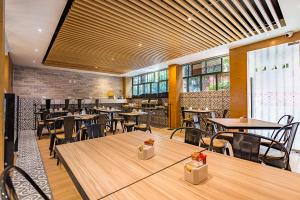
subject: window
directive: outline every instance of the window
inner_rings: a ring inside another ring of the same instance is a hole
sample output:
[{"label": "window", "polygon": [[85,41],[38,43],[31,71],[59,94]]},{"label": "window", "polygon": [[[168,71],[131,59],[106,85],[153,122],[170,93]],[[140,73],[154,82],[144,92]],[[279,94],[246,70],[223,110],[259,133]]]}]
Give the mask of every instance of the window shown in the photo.
[{"label": "window", "polygon": [[199,92],[200,90],[200,77],[198,76],[194,77],[189,78],[189,91],[192,92]]},{"label": "window", "polygon": [[136,76],[132,78],[132,96],[135,97],[163,97],[167,97],[168,87],[168,71],[166,70],[160,70],[162,71],[153,72]]},{"label": "window", "polygon": [[224,90],[228,90],[230,87],[230,75],[229,56],[224,56],[220,57],[212,58],[189,64],[183,65],[183,92],[197,92],[201,91]]}]

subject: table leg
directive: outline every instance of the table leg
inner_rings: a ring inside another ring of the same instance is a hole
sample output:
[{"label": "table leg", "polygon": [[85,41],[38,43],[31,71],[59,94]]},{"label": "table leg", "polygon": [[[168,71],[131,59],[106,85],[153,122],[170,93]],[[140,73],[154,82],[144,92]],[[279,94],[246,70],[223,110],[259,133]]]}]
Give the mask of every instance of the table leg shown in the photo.
[{"label": "table leg", "polygon": [[110,113],[111,120],[110,125],[110,131],[113,132],[114,132],[113,123],[113,113]]},{"label": "table leg", "polygon": [[138,116],[136,116],[136,125],[140,124],[139,123]]},{"label": "table leg", "polygon": [[55,134],[51,134],[50,141],[49,149],[50,151],[50,155],[52,155],[54,144],[55,138]]}]

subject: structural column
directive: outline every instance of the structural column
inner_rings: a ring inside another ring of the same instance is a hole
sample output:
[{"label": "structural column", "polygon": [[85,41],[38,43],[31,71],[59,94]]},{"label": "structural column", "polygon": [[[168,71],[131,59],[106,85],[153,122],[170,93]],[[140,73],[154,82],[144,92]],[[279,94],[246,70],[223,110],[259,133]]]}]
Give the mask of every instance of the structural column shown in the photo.
[{"label": "structural column", "polygon": [[180,127],[180,94],[182,91],[182,66],[177,64],[173,64],[168,66],[168,91],[169,97],[168,95],[169,107],[168,117],[169,119],[169,128],[173,129],[176,128]]},{"label": "structural column", "polygon": [[0,172],[2,172],[4,165],[4,119],[4,76],[3,78],[4,70],[5,50],[5,43],[4,24],[4,0],[0,0]]}]

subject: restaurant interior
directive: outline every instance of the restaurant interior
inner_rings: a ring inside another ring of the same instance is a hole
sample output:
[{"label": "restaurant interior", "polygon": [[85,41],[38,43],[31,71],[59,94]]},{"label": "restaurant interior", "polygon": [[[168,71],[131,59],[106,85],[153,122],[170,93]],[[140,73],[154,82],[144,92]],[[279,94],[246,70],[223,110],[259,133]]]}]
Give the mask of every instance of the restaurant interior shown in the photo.
[{"label": "restaurant interior", "polygon": [[206,200],[232,199],[287,200],[300,200],[300,132],[299,128],[300,118],[300,0],[42,0],[0,0],[0,159],[0,199],[36,200],[41,199],[74,200],[80,199],[107,200],[201,199]]}]

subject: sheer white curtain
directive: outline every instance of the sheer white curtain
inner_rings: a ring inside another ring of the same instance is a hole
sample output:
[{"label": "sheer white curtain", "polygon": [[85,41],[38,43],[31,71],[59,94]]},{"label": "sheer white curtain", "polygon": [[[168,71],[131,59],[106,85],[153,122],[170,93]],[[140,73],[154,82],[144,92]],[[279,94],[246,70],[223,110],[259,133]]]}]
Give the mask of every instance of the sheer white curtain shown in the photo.
[{"label": "sheer white curtain", "polygon": [[[248,112],[251,117],[251,110],[253,118],[276,122],[277,122],[280,117],[285,114],[290,114],[295,117],[294,121],[300,121],[300,62],[299,57],[300,53],[299,48],[299,43],[290,45],[286,44],[280,45],[248,52]],[[294,146],[295,149],[300,149],[300,132],[298,131],[295,141]],[[271,131],[266,131],[263,133],[267,134]],[[251,99],[252,101],[252,109],[251,106]],[[250,80],[250,79],[252,79],[252,85]]]}]

